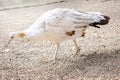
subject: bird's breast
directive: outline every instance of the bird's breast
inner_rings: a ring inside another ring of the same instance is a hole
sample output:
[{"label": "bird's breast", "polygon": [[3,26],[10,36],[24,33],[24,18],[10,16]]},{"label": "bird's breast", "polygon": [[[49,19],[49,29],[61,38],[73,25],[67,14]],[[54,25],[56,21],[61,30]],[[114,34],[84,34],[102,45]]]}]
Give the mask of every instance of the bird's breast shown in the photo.
[{"label": "bird's breast", "polygon": [[45,39],[48,40],[56,42],[61,42],[65,40],[71,40],[72,38],[72,40],[77,38],[84,37],[86,32],[85,31],[86,28],[77,28],[79,29],[65,30],[60,29],[56,30],[50,30],[46,31],[45,35]]},{"label": "bird's breast", "polygon": [[47,29],[43,31],[38,34],[34,34],[38,36],[35,36],[31,37],[31,40],[34,41],[38,41],[47,40],[55,42],[61,42],[67,40],[71,40],[76,39],[82,37],[86,36],[85,35],[85,29],[87,28],[80,28],[74,29],[70,29],[56,28],[47,28]]}]

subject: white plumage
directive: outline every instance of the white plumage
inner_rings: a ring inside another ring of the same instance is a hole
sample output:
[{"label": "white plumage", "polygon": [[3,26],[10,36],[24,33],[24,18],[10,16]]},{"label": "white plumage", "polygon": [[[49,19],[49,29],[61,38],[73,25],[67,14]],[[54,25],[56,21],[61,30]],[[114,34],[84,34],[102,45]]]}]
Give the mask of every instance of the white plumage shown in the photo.
[{"label": "white plumage", "polygon": [[56,56],[59,45],[59,43],[63,41],[68,39],[69,41],[69,39],[73,40],[77,49],[77,51],[76,53],[80,52],[79,51],[79,49],[76,43],[75,39],[81,37],[85,35],[85,29],[90,25],[94,27],[99,24],[102,25],[104,25],[100,22],[103,21],[103,22],[107,20],[107,23],[103,23],[106,24],[108,23],[108,19],[104,16],[103,16],[98,12],[87,12],[87,13],[79,11],[80,10],[67,9],[62,8],[58,8],[51,10],[45,13],[41,16],[33,23],[31,27],[23,31],[19,32],[11,32],[10,35],[10,40],[11,40],[16,37],[23,38],[21,39],[26,39],[32,41],[32,40],[34,41],[47,40],[54,41],[57,45],[57,49],[55,54],[55,58],[56,60]]}]

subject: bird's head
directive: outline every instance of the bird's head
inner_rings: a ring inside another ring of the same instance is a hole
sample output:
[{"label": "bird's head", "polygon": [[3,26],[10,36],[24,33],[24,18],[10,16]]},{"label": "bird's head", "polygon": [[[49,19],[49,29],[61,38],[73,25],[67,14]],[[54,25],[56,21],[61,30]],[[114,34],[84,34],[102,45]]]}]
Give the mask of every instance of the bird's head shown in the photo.
[{"label": "bird's head", "polygon": [[7,43],[9,43],[13,40],[19,38],[24,39],[26,35],[24,32],[11,32],[9,35],[9,42]]}]

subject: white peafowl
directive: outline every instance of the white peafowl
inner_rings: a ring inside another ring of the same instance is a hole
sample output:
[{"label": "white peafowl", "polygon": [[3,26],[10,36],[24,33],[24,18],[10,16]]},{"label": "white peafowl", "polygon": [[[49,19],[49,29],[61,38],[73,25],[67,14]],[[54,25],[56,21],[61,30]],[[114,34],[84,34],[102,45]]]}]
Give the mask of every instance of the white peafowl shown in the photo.
[{"label": "white peafowl", "polygon": [[82,12],[78,10],[62,8],[58,8],[48,11],[41,16],[33,23],[31,27],[25,30],[18,32],[11,32],[9,36],[9,41],[8,43],[12,42],[10,41],[16,38],[20,38],[24,40],[35,41],[47,40],[52,41],[56,43],[57,47],[55,54],[55,60],[57,59],[56,56],[58,52],[58,47],[59,49],[60,42],[67,40],[73,40],[74,43],[77,50],[76,53],[77,55],[80,51],[80,50],[76,42],[76,39],[85,36],[85,31],[88,26],[97,27],[95,28],[100,28],[100,27],[96,25],[104,25],[108,23],[109,23],[110,17],[103,15],[99,12]]}]

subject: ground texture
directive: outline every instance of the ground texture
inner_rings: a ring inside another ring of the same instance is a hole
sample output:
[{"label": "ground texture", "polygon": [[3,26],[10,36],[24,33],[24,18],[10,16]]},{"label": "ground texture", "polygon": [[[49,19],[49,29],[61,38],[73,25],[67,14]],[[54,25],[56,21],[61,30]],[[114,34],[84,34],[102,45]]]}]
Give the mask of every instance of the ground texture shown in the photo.
[{"label": "ground texture", "polygon": [[[0,11],[0,80],[120,80],[120,8],[120,0],[65,0],[65,2],[40,6],[25,8],[16,9]],[[72,41],[66,41],[62,43],[61,44],[58,55],[57,56],[59,60],[56,62],[54,62],[54,53],[56,48],[54,44],[54,43],[48,41],[27,43],[20,40],[16,40],[15,44],[11,44],[7,47],[5,47],[6,42],[7,44],[8,38],[8,34],[13,31],[20,31],[25,29],[29,27],[40,15],[46,11],[57,7],[66,8],[71,8],[78,9],[82,11],[88,11],[86,12],[95,11],[101,12],[111,17],[110,23],[107,25],[103,26],[99,29],[94,28],[90,28],[87,30],[86,37],[77,39],[77,42],[80,47],[81,45],[81,52],[80,54],[76,56],[74,55],[76,50],[74,45]]]}]

